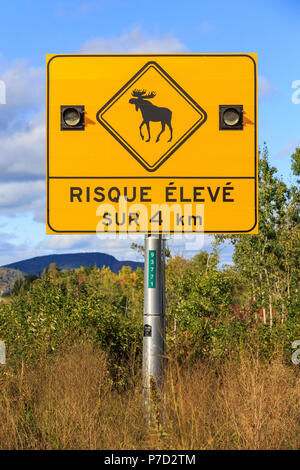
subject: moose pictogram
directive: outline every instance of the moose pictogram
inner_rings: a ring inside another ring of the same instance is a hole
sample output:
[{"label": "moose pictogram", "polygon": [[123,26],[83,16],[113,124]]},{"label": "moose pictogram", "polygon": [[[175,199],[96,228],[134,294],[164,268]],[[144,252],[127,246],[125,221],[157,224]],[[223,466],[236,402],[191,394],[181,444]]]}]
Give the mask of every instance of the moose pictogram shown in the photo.
[{"label": "moose pictogram", "polygon": [[156,142],[158,142],[161,135],[164,132],[166,124],[170,130],[170,137],[168,142],[172,140],[172,128],[171,124],[172,112],[170,109],[153,105],[149,100],[156,96],[156,92],[151,92],[147,94],[146,90],[140,90],[136,89],[131,92],[133,97],[129,101],[130,104],[135,104],[136,110],[137,112],[140,108],[142,114],[143,120],[139,127],[141,138],[144,139],[142,132],[142,128],[145,123],[148,131],[148,138],[145,142],[149,142],[151,138],[150,131],[150,122],[161,122],[161,130],[156,139]]}]

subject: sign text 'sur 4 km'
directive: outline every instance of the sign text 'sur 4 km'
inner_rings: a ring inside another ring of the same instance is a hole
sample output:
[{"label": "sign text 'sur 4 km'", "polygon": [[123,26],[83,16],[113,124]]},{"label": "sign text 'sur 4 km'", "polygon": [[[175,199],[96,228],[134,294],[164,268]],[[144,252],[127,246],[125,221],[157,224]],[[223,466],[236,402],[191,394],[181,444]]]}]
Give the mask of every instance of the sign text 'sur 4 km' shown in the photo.
[{"label": "sign text 'sur 4 km'", "polygon": [[256,54],[193,54],[177,55],[164,54],[156,55],[47,55],[47,233],[139,232],[144,233],[188,233],[195,232],[218,233],[257,233],[257,85]]}]

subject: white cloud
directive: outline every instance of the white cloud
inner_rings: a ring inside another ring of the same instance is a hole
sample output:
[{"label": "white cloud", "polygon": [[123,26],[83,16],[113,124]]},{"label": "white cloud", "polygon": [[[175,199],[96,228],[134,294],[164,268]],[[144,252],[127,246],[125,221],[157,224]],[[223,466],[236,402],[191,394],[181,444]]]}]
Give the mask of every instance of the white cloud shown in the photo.
[{"label": "white cloud", "polygon": [[24,60],[19,59],[0,67],[0,79],[5,83],[6,93],[6,104],[0,107],[0,136],[3,135],[7,136],[15,132],[28,131],[28,122],[34,114],[41,111],[45,105],[45,70],[41,67],[32,67]]},{"label": "white cloud", "polygon": [[143,244],[143,236],[127,237],[114,236],[105,234],[98,235],[72,235],[62,234],[60,235],[49,235],[37,245],[36,249],[44,253],[85,252],[104,252],[112,255],[121,260],[129,259],[134,260],[141,260],[141,256],[136,252],[130,248],[132,242]]},{"label": "white cloud", "polygon": [[40,107],[45,99],[45,69],[41,67],[35,67],[29,66],[27,60],[19,59],[12,62],[6,70],[0,74],[0,78],[6,83],[6,100],[7,104],[5,109],[10,108],[33,107],[35,106]]},{"label": "white cloud", "polygon": [[118,37],[105,38],[101,37],[92,38],[83,44],[79,52],[84,53],[179,53],[185,51],[185,47],[180,41],[180,40],[171,34],[167,34],[155,37],[150,37],[138,27],[137,27]]},{"label": "white cloud", "polygon": [[[31,258],[32,257],[37,256],[35,249],[23,243],[17,244],[12,243],[8,240],[11,238],[11,234],[7,234],[7,240],[2,241],[0,245],[0,262],[1,266],[12,263],[18,261]],[[1,238],[2,240],[3,233],[1,233]]]},{"label": "white cloud", "polygon": [[17,181],[33,179],[44,178],[45,172],[45,130],[44,115],[38,114],[28,121],[26,128],[12,133],[8,133],[0,135],[0,181]]},{"label": "white cloud", "polygon": [[263,99],[267,97],[271,97],[275,92],[276,90],[274,86],[270,83],[268,79],[262,76],[258,76],[258,97],[259,99]]},{"label": "white cloud", "polygon": [[296,147],[300,146],[300,140],[299,138],[297,139],[291,139],[285,146],[281,148],[276,156],[277,157],[282,157],[289,156],[293,153],[296,148]]},{"label": "white cloud", "polygon": [[[44,108],[45,90],[44,68],[38,67],[32,67],[24,60],[17,60],[10,63],[3,71],[3,63],[0,76],[6,85],[6,104],[0,108],[0,213],[13,216],[23,211],[32,210],[36,207],[36,200],[44,198],[44,189],[41,184],[37,185],[30,180],[44,179],[45,169],[45,114],[40,111]],[[34,216],[40,218],[40,210]],[[25,180],[24,186],[17,183]],[[28,187],[32,188],[28,193]]]},{"label": "white cloud", "polygon": [[29,181],[27,182],[18,182],[2,183],[0,186],[0,214],[13,217],[21,213],[32,212],[34,215],[34,220],[43,222],[45,219],[45,181]]}]

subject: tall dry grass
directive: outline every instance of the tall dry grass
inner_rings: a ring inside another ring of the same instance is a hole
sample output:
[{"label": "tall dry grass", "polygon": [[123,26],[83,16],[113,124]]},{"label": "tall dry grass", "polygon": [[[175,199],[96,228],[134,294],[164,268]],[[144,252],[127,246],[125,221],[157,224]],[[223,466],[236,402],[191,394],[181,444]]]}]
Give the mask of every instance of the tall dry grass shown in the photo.
[{"label": "tall dry grass", "polygon": [[175,361],[170,361],[167,381],[164,425],[150,429],[145,424],[143,417],[141,385],[140,377],[135,377],[132,385],[125,390],[116,390],[110,376],[107,355],[88,344],[84,344],[42,361],[37,367],[21,365],[17,372],[2,367],[0,374],[0,449],[296,449],[300,447],[300,372],[297,366],[291,369],[278,360],[266,364],[261,362],[255,354],[241,354],[239,358],[228,358],[224,363],[200,362],[192,366],[186,365],[180,367]]},{"label": "tall dry grass", "polygon": [[222,364],[217,365],[210,363],[203,364],[199,363],[195,367],[184,370],[177,369],[171,376],[171,390],[168,394],[167,413],[167,422],[171,423],[170,432],[173,447],[181,449],[297,449],[300,445],[300,375],[278,360],[267,364],[263,363],[253,354],[248,353],[236,359],[231,358]]}]

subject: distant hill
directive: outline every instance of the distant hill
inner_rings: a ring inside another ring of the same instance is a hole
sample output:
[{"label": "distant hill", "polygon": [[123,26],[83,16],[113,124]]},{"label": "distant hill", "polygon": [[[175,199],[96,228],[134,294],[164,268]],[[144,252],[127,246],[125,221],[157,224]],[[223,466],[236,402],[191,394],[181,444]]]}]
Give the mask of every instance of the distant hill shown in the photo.
[{"label": "distant hill", "polygon": [[4,295],[9,293],[12,289],[17,279],[23,279],[24,275],[24,273],[23,273],[18,270],[4,267],[0,267],[0,294],[2,290]]},{"label": "distant hill", "polygon": [[58,254],[35,257],[30,259],[24,260],[6,265],[2,268],[0,270],[4,268],[12,268],[20,271],[26,274],[33,274],[37,275],[42,274],[44,268],[48,268],[50,263],[55,263],[57,267],[63,270],[70,269],[76,269],[82,266],[88,267],[89,266],[96,266],[101,269],[104,266],[109,267],[112,271],[117,272],[124,266],[130,266],[134,271],[139,267],[143,268],[143,262],[127,261],[120,261],[110,255],[97,252],[95,253],[82,253]]}]

